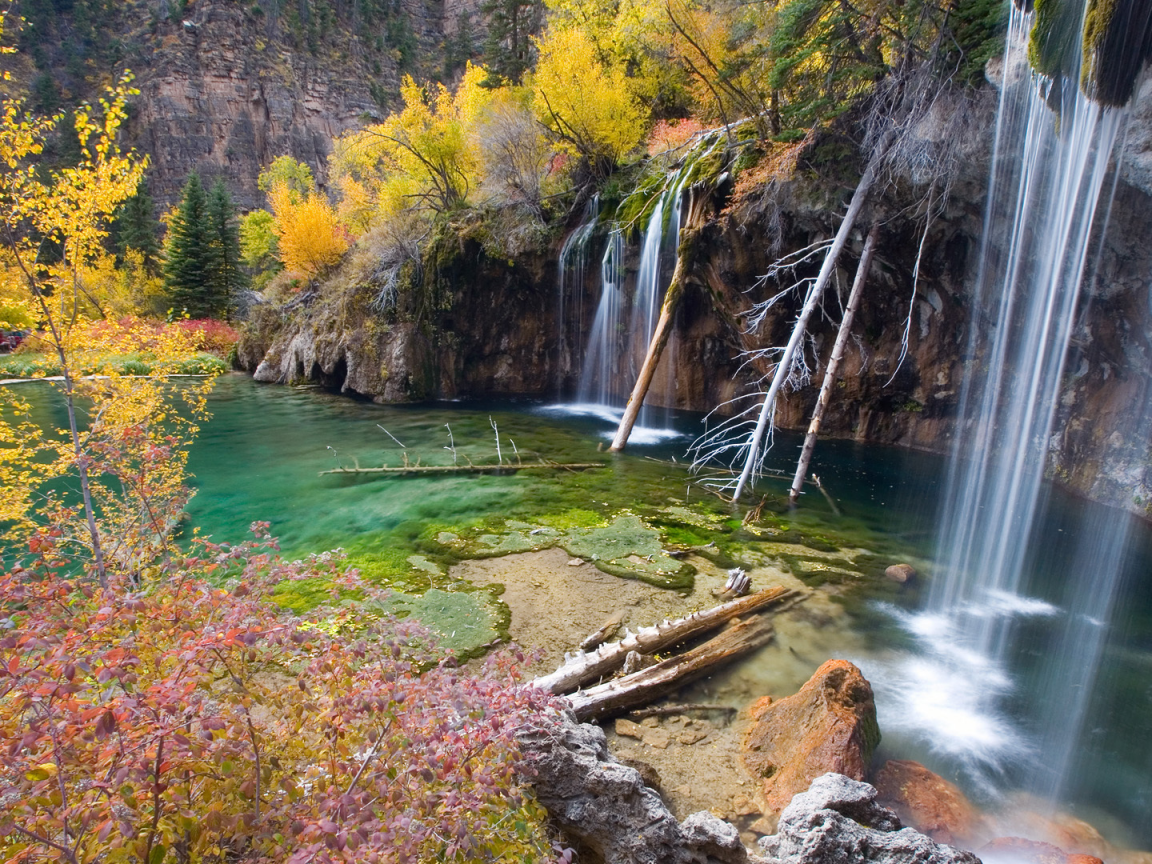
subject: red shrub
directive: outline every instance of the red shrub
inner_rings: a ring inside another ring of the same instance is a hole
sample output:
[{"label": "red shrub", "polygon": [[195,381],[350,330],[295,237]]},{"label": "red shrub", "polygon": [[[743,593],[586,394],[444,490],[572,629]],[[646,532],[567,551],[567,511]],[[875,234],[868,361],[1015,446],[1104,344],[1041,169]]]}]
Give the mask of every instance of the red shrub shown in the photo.
[{"label": "red shrub", "polygon": [[522,791],[516,732],[550,711],[550,699],[536,689],[513,686],[515,658],[496,655],[479,675],[464,674],[432,655],[429,634],[417,625],[384,618],[361,630],[284,616],[266,597],[281,580],[319,575],[335,579],[341,590],[369,591],[328,555],[292,565],[279,559],[263,525],[256,525],[257,541],[234,547],[204,543],[168,569],[165,580],[140,591],[125,583],[106,593],[56,570],[51,530],[35,538],[33,566],[0,576],[0,746],[0,854],[6,861],[134,861],[369,862],[543,860],[556,858],[541,833],[540,810]]}]

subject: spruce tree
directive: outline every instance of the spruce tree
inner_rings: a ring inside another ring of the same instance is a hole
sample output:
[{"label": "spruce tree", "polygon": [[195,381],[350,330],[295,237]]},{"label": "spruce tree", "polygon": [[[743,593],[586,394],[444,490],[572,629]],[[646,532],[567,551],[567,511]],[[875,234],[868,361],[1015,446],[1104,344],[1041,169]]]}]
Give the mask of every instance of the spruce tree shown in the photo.
[{"label": "spruce tree", "polygon": [[199,176],[192,172],[184,188],[180,207],[170,226],[165,273],[165,287],[176,311],[182,311],[194,318],[209,317],[216,313],[217,257],[208,207],[208,201]]},{"label": "spruce tree", "polygon": [[213,293],[217,314],[226,315],[235,307],[236,295],[248,284],[245,275],[241,268],[242,253],[240,247],[239,230],[234,203],[222,179],[217,179],[210,192],[208,200],[208,219],[216,254]]},{"label": "spruce tree", "polygon": [[530,37],[538,33],[543,23],[544,11],[542,0],[484,0],[479,8],[487,20],[488,34],[485,43],[484,64],[490,73],[483,85],[490,87],[498,87],[506,83],[519,84],[525,72],[531,67],[535,57],[535,50]]},{"label": "spruce tree", "polygon": [[141,254],[143,265],[148,272],[154,274],[158,272],[160,263],[160,249],[156,229],[158,224],[155,218],[153,200],[147,192],[146,184],[142,181],[133,196],[126,200],[116,215],[113,230],[117,254],[122,256],[130,249],[135,250]]}]

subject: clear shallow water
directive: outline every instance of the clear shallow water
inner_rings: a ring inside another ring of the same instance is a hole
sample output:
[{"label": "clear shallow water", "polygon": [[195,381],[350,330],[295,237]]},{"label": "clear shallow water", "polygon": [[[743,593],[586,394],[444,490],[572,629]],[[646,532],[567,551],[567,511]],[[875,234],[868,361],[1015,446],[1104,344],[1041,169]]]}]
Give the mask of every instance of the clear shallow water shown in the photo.
[{"label": "clear shallow water", "polygon": [[[235,374],[219,379],[210,398],[213,417],[192,449],[190,466],[198,492],[190,506],[191,524],[218,540],[237,541],[257,519],[270,521],[286,552],[293,555],[340,546],[362,552],[382,551],[434,524],[558,513],[577,508],[606,514],[627,506],[651,509],[685,501],[685,473],[666,462],[678,458],[701,427],[695,415],[675,415],[671,425],[684,436],[632,447],[620,457],[601,452],[614,418],[583,415],[534,402],[381,406],[311,389],[265,386]],[[1129,517],[1054,492],[1030,549],[1022,595],[1033,600],[1024,606],[974,608],[971,614],[1012,613],[1016,647],[1000,668],[986,669],[976,685],[1003,688],[1005,709],[996,716],[981,712],[961,681],[941,674],[938,652],[955,650],[939,620],[920,611],[916,591],[853,606],[858,634],[851,652],[876,687],[885,758],[917,758],[989,802],[997,789],[1034,788],[1048,755],[1034,747],[1048,723],[1060,724],[1062,707],[1040,672],[1042,659],[1061,648],[1070,613],[1066,605],[1077,580],[1076,549],[1086,514],[1113,520]],[[1103,635],[1104,670],[1096,682],[1063,797],[1071,809],[1105,829],[1106,817],[1126,823],[1129,842],[1152,849],[1152,719],[1152,531],[1137,521],[1113,622]],[[932,454],[831,440],[818,447],[813,466],[843,513],[837,518],[816,491],[809,492],[800,511],[780,516],[794,531],[885,552],[930,558],[944,462]],[[402,449],[379,425],[406,445],[412,461],[450,463],[448,423],[461,460],[493,461],[496,447],[489,417],[500,429],[502,455],[514,458],[512,442],[526,460],[534,452],[558,461],[606,461],[610,468],[560,476],[548,472],[503,476],[362,479],[318,475],[336,465],[400,464]],[[802,436],[778,433],[769,464],[786,476],[761,483],[760,491],[784,498]],[[26,384],[43,423],[62,420],[48,387]],[[689,500],[716,508],[719,502],[693,489]]]}]

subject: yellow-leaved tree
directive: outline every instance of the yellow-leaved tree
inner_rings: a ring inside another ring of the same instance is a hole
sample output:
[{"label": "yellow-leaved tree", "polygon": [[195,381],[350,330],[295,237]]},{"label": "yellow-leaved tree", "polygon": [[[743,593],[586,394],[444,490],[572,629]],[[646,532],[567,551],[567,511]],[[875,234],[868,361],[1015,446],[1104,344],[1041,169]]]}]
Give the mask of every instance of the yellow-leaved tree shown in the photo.
[{"label": "yellow-leaved tree", "polygon": [[339,262],[350,245],[350,239],[333,206],[314,189],[302,197],[285,184],[272,186],[269,196],[280,259],[288,272],[312,278],[322,276]]},{"label": "yellow-leaved tree", "polygon": [[602,62],[592,41],[580,28],[549,29],[538,42],[538,63],[531,82],[535,93],[534,105],[539,118],[569,150],[584,158],[597,176],[606,177],[619,161],[637,145],[644,133],[646,118],[622,64]]},{"label": "yellow-leaved tree", "polygon": [[380,216],[388,217],[413,208],[445,213],[464,205],[481,180],[482,160],[470,132],[484,115],[492,97],[492,91],[480,85],[489,77],[483,68],[469,63],[454,94],[443,85],[422,87],[407,75],[400,89],[404,107],[380,123],[337,140],[334,162],[338,180],[346,195],[354,198],[361,210],[370,203]]},{"label": "yellow-leaved tree", "polygon": [[[0,395],[0,520],[10,524],[8,540],[25,540],[35,550],[51,545],[64,557],[91,571],[104,588],[118,578],[135,578],[167,551],[171,529],[189,493],[184,485],[185,447],[203,413],[208,382],[171,385],[165,378],[197,348],[195,333],[138,319],[120,322],[89,319],[108,299],[93,296],[110,218],[138,188],[145,161],[120,151],[117,140],[130,90],[127,76],[94,108],[85,105],[75,111],[75,130],[80,158],[75,166],[48,173],[32,164],[61,118],[33,118],[19,100],[7,100],[0,109],[0,239],[5,293],[14,293],[37,324],[40,340],[55,356],[68,427],[59,431],[31,421],[30,405],[6,388]],[[93,356],[117,357],[127,354],[147,358],[151,376],[126,375],[114,362],[90,370]],[[174,388],[185,408],[177,412],[171,404]],[[56,248],[54,257],[41,254],[47,243]]]}]

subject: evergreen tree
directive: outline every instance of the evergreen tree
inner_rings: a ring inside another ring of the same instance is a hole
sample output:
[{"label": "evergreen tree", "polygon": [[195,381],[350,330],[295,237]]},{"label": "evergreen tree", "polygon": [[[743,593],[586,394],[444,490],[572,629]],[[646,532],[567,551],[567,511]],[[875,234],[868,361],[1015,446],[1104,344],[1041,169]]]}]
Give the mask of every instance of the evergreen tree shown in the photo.
[{"label": "evergreen tree", "polygon": [[465,66],[466,62],[473,58],[475,51],[471,17],[467,11],[462,11],[457,19],[455,31],[446,38],[444,45],[444,59],[442,76],[445,81],[449,80]]},{"label": "evergreen tree", "polygon": [[208,218],[215,252],[214,297],[218,307],[218,312],[227,315],[234,307],[237,293],[246,286],[246,277],[241,268],[242,257],[240,244],[238,223],[234,204],[222,179],[216,179],[208,198]]},{"label": "evergreen tree", "polygon": [[131,248],[142,254],[142,263],[148,272],[154,274],[158,272],[160,263],[160,248],[156,233],[157,223],[154,214],[154,204],[143,180],[134,195],[125,202],[117,213],[113,227],[113,231],[117,253],[122,256]]},{"label": "evergreen tree", "polygon": [[534,47],[530,37],[539,31],[543,22],[543,0],[484,0],[480,8],[487,21],[488,33],[485,43],[484,65],[490,71],[485,86],[498,87],[506,83],[519,84],[525,72],[531,67],[534,60]]},{"label": "evergreen tree", "polygon": [[184,188],[180,207],[169,228],[169,237],[165,270],[165,287],[176,311],[183,311],[194,318],[209,317],[220,312],[215,294],[217,284],[217,257],[208,205],[208,201],[199,176],[192,172]]}]

